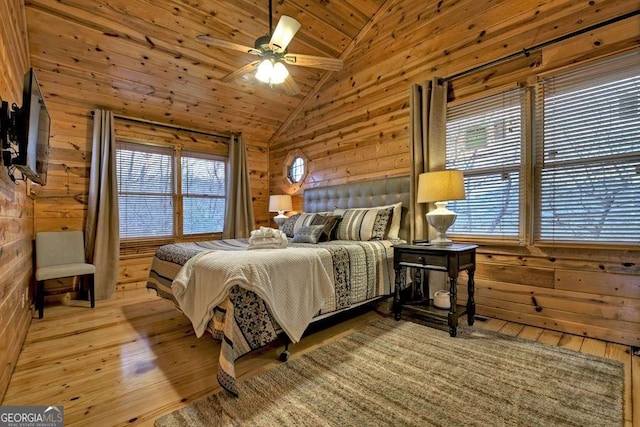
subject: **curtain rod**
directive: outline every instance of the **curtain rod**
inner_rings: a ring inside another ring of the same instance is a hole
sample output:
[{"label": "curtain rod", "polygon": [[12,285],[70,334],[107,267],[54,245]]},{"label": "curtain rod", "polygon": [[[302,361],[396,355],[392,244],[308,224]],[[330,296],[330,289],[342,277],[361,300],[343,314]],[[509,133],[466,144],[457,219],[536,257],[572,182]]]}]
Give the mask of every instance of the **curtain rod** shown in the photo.
[{"label": "curtain rod", "polygon": [[[183,131],[211,136],[221,137],[230,139],[233,134],[223,134],[212,132],[207,132],[199,130],[186,128],[180,126],[159,122],[138,118],[131,117],[118,114],[114,113],[114,118],[126,121],[149,124],[152,125]],[[91,116],[96,115],[92,109]]]},{"label": "curtain rod", "polygon": [[640,13],[640,10],[636,10],[625,14],[576,31],[556,38],[533,46],[503,57],[453,75],[451,76],[439,79],[440,83],[451,81],[502,63],[516,58],[522,56],[529,56],[530,53],[544,48],[548,46],[588,32],[637,15]]}]

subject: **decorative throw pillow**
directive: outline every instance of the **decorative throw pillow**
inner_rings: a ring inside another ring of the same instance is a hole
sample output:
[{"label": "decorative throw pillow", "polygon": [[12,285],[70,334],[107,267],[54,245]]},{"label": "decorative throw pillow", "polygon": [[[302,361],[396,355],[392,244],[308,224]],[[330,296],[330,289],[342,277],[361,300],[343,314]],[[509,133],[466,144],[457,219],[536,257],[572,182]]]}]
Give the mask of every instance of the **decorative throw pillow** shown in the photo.
[{"label": "decorative throw pillow", "polygon": [[337,240],[356,240],[363,241],[384,239],[393,213],[393,206],[386,208],[356,209],[346,209],[338,226],[336,236]]},{"label": "decorative throw pillow", "polygon": [[318,214],[311,223],[311,225],[324,225],[324,230],[320,237],[319,241],[326,241],[331,240],[332,234],[333,231],[339,221],[341,217],[332,215],[322,215]]},{"label": "decorative throw pillow", "polygon": [[293,237],[294,233],[293,228],[300,214],[296,214],[291,216],[280,226],[280,231],[281,231],[286,234],[287,237]]},{"label": "decorative throw pillow", "polygon": [[[402,201],[394,204],[378,206],[369,208],[351,208],[357,210],[376,209],[389,208],[393,208],[393,212],[391,220],[389,225],[388,230],[384,239],[398,239],[401,224],[402,206]],[[333,213],[334,215],[338,215],[343,216],[347,209],[335,207]]]},{"label": "decorative throw pillow", "polygon": [[385,238],[388,239],[399,239],[399,233],[401,224],[402,206],[402,202],[398,202],[398,203],[387,206],[393,208],[392,216],[387,234]]},{"label": "decorative throw pillow", "polygon": [[283,232],[289,237],[293,237],[300,228],[304,226],[310,225],[311,222],[316,215],[315,213],[298,213],[288,218],[283,224],[280,229]]},{"label": "decorative throw pillow", "polygon": [[310,225],[301,227],[296,233],[293,238],[293,243],[311,243],[315,244],[318,243],[320,237],[323,233],[325,228],[324,225]]}]

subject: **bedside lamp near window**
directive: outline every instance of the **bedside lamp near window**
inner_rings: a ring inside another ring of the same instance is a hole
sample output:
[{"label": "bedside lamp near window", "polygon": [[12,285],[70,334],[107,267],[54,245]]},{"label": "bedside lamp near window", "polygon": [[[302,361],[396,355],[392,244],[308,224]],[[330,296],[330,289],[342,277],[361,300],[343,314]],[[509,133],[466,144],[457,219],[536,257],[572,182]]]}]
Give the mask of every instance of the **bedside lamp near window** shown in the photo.
[{"label": "bedside lamp near window", "polygon": [[447,201],[454,200],[463,200],[465,197],[464,179],[462,170],[446,170],[442,171],[429,172],[420,174],[418,182],[417,203],[424,203],[435,202],[437,209],[426,214],[427,222],[436,230],[437,234],[435,239],[431,240],[431,244],[442,246],[451,245],[451,240],[447,239],[446,232],[450,226],[454,224],[457,214],[447,209]]},{"label": "bedside lamp near window", "polygon": [[280,227],[286,221],[288,217],[284,215],[284,212],[292,210],[292,199],[290,195],[271,195],[269,201],[269,212],[278,212],[278,215],[273,218],[274,222]]}]

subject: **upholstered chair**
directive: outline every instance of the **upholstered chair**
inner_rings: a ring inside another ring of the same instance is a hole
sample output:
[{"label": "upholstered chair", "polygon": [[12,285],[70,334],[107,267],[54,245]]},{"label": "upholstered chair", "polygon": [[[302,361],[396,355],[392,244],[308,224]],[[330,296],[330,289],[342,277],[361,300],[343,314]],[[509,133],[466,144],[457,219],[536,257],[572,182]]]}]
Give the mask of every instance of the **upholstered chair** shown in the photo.
[{"label": "upholstered chair", "polygon": [[62,232],[40,232],[36,234],[36,273],[37,289],[36,306],[39,312],[39,318],[43,318],[44,308],[44,280],[79,276],[82,285],[87,278],[91,308],[95,307],[94,282],[95,266],[86,262],[84,247],[84,236],[82,231],[64,231]]}]

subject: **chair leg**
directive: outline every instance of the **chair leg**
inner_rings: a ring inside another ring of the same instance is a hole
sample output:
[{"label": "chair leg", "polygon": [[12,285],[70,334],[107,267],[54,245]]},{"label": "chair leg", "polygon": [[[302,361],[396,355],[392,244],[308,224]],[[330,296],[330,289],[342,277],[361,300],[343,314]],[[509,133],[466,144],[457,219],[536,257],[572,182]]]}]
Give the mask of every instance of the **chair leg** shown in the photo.
[{"label": "chair leg", "polygon": [[39,318],[41,319],[43,318],[44,308],[44,281],[38,281],[37,284],[37,294],[36,303],[39,314]]},{"label": "chair leg", "polygon": [[90,300],[91,308],[95,308],[95,278],[94,274],[90,274],[88,278],[89,282],[89,286]]}]

